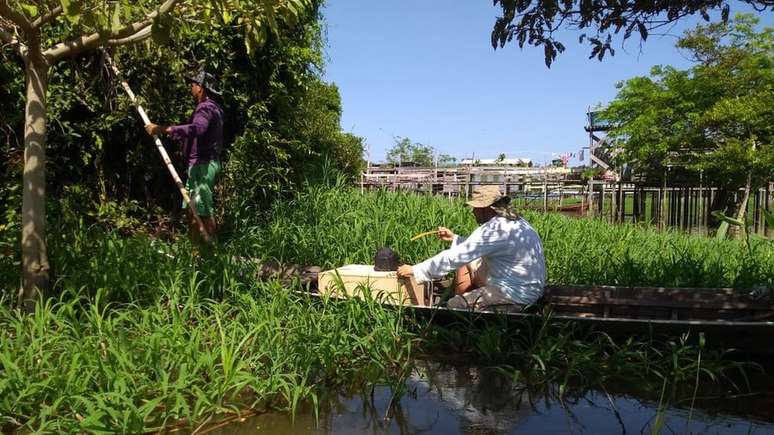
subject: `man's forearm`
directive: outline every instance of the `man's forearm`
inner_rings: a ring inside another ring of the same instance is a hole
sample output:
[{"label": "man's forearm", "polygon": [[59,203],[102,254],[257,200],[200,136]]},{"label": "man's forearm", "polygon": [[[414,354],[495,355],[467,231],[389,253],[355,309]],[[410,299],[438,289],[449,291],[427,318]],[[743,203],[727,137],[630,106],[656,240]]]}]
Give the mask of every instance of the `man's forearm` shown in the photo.
[{"label": "man's forearm", "polygon": [[164,126],[151,123],[145,126],[146,131],[149,135],[156,136],[162,133],[169,135],[172,130],[171,126]]}]

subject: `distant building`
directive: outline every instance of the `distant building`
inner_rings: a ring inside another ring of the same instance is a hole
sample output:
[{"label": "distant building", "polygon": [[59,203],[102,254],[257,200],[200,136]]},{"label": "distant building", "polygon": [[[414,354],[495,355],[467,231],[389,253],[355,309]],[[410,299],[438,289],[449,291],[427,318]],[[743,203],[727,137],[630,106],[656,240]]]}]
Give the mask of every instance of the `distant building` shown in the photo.
[{"label": "distant building", "polygon": [[462,159],[459,163],[460,166],[500,166],[523,167],[531,167],[532,163],[531,159],[519,158],[507,158],[502,160],[494,159]]}]

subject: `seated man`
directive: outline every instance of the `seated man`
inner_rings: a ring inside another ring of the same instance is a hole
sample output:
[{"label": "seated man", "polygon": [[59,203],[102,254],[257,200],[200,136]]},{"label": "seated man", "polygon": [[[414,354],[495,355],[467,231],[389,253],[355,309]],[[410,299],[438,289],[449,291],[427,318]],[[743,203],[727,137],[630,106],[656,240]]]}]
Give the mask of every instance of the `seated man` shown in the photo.
[{"label": "seated man", "polygon": [[452,242],[452,247],[425,261],[413,266],[403,265],[397,271],[399,278],[413,275],[418,283],[425,282],[442,277],[449,272],[457,270],[454,282],[455,296],[447,302],[449,307],[486,309],[491,307],[505,305],[527,305],[535,303],[542,295],[546,279],[545,260],[540,237],[527,221],[509,208],[510,198],[501,194],[496,186],[483,186],[474,191],[471,200],[467,202],[480,226],[466,239],[443,227],[438,228],[438,237],[442,240]]}]

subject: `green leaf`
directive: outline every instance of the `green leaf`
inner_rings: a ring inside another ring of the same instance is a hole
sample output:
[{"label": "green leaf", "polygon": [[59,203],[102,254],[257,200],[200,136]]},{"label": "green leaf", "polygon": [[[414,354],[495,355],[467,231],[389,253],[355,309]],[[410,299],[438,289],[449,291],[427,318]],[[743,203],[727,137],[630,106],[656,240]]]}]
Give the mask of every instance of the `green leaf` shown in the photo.
[{"label": "green leaf", "polygon": [[171,31],[171,27],[169,22],[169,18],[164,15],[155,18],[151,30],[151,36],[154,42],[160,45],[165,45],[170,43],[171,41],[170,35]]},{"label": "green leaf", "polygon": [[61,5],[65,16],[71,23],[75,23],[78,18],[79,12],[78,2],[73,3],[71,0],[60,0]]},{"label": "green leaf", "polygon": [[647,28],[646,27],[642,22],[638,21],[636,23],[638,27],[638,30],[643,41],[647,40],[648,34]]},{"label": "green leaf", "polygon": [[37,6],[31,4],[23,3],[19,6],[28,16],[33,17],[37,16],[38,14],[38,10]]},{"label": "green leaf", "polygon": [[233,17],[230,12],[227,8],[223,8],[221,12],[221,16],[224,23],[225,24],[230,24],[233,18]]},{"label": "green leaf", "polygon": [[111,19],[111,32],[115,33],[119,31],[122,27],[121,22],[121,7],[119,3],[114,4]]},{"label": "green leaf", "polygon": [[770,229],[774,230],[774,213],[771,212],[764,208],[762,208],[761,211],[763,213],[765,220],[766,224]]}]

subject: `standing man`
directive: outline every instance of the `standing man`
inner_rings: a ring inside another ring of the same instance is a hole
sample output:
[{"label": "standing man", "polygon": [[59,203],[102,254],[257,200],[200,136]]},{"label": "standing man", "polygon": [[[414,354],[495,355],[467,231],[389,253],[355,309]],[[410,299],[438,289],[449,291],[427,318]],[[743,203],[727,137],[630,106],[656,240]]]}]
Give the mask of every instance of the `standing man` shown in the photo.
[{"label": "standing man", "polygon": [[[223,147],[223,110],[210,96],[220,96],[214,76],[202,70],[195,74],[186,78],[191,84],[191,93],[197,104],[188,124],[172,126],[163,126],[151,123],[145,126],[147,133],[154,136],[164,133],[174,140],[182,143],[183,156],[187,164],[187,178],[186,187],[207,233],[211,237],[215,235],[216,223],[214,219],[214,187],[221,168],[221,155]],[[192,241],[199,245],[204,239],[196,223],[193,213],[189,208],[189,233]],[[183,202],[183,209],[188,206]]]},{"label": "standing man", "polygon": [[510,198],[501,194],[496,186],[483,186],[474,191],[471,200],[467,202],[480,226],[466,239],[443,227],[438,228],[438,238],[453,243],[450,248],[423,262],[413,266],[405,265],[399,267],[397,273],[400,278],[413,275],[418,283],[426,282],[456,270],[454,282],[455,296],[448,301],[448,306],[454,308],[485,309],[497,306],[523,306],[533,304],[542,296],[546,278],[545,260],[540,237],[527,221],[509,208]]}]

